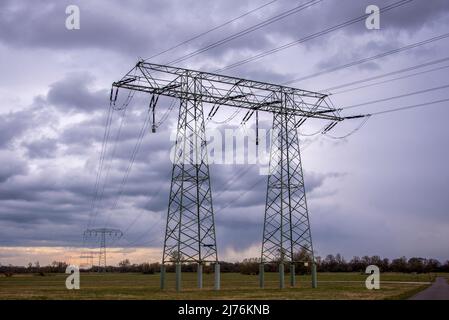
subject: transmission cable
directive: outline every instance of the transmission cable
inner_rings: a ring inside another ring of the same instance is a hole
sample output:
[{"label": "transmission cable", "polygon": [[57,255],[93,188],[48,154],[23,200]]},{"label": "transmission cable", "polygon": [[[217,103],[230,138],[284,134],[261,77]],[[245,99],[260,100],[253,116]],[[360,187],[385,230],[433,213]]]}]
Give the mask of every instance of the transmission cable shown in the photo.
[{"label": "transmission cable", "polygon": [[111,122],[112,122],[112,112],[113,114],[112,104],[110,104],[107,115],[101,150],[100,154],[99,163],[97,171],[96,178],[93,195],[91,206],[91,212],[88,223],[87,228],[89,228],[95,220],[95,210],[97,203],[99,187],[101,177],[103,169],[104,159],[109,138]]},{"label": "transmission cable", "polygon": [[405,79],[424,74],[449,68],[449,65],[439,67],[411,74],[404,76],[386,80],[377,82],[370,84],[349,89],[336,92],[333,92],[332,95],[336,95],[351,92],[365,88],[379,85],[387,83]]},{"label": "transmission cable", "polygon": [[347,134],[342,136],[335,136],[328,134],[330,133],[325,133],[324,135],[332,139],[345,139],[354,134],[362,128],[367,122],[372,115],[371,114],[366,116],[365,116],[360,124],[354,129]]},{"label": "transmission cable", "polygon": [[383,102],[396,99],[407,97],[414,95],[426,93],[433,91],[438,90],[444,89],[449,87],[449,84],[448,84],[440,86],[426,89],[412,92],[400,95],[390,97],[381,99],[374,100],[362,103],[352,105],[340,108],[342,110],[350,109],[368,105],[376,103]]},{"label": "transmission cable", "polygon": [[307,134],[301,133],[300,128],[297,129],[299,137],[300,136],[309,137],[317,135],[323,132],[324,128],[328,125],[326,124],[325,126],[321,128],[317,131],[310,134]]},{"label": "transmission cable", "polygon": [[162,116],[161,118],[156,125],[156,128],[159,128],[168,118],[170,114],[173,110],[176,103],[176,99],[173,99],[169,107]]},{"label": "transmission cable", "polygon": [[[328,28],[297,40],[287,43],[283,45],[260,53],[250,57],[216,70],[213,72],[220,72],[234,68],[272,54],[289,48],[324,35],[343,28],[358,22],[366,20],[369,14],[365,14],[358,17]],[[380,9],[380,13],[386,12],[393,9],[404,5],[414,0],[401,0]]]},{"label": "transmission cable", "polygon": [[[364,126],[371,116],[381,114],[399,111],[400,110],[405,110],[427,105],[432,104],[438,103],[446,101],[445,99],[441,100],[437,100],[433,102],[419,104],[391,109],[367,114],[364,118],[360,125],[346,135],[337,137],[324,133],[329,137],[335,139],[344,139],[348,137],[358,131]],[[377,103],[384,102],[392,100],[406,97],[419,94],[431,92],[432,91],[444,89],[449,87],[449,84],[445,85],[412,92],[405,94],[400,95],[386,98],[375,100],[346,107],[340,108],[340,110],[350,109]]]},{"label": "transmission cable", "polygon": [[194,51],[180,57],[165,64],[169,65],[181,62],[212,49],[231,41],[262,28],[268,25],[285,18],[291,15],[299,12],[303,10],[319,3],[324,0],[312,0],[288,10],[281,13],[263,21],[245,29],[222,39],[218,41],[212,43]]},{"label": "transmission cable", "polygon": [[99,196],[97,208],[96,209],[98,210],[102,201],[107,183],[110,173],[112,167],[112,163],[115,156],[116,151],[118,142],[120,138],[124,122],[125,122],[127,108],[125,108],[122,113],[121,115],[121,119],[120,123],[114,142],[110,159],[108,166],[106,170],[106,174],[105,175],[103,184],[102,189]]},{"label": "transmission cable", "polygon": [[389,109],[382,111],[375,112],[370,114],[372,116],[376,116],[378,115],[390,113],[402,111],[426,106],[440,104],[438,103],[448,102],[449,98],[445,98],[445,99],[436,100],[423,103],[393,108],[394,109]]},{"label": "transmission cable", "polygon": [[218,121],[211,119],[213,118],[205,120],[207,125],[209,121],[215,124],[224,124],[228,123],[236,117],[241,111],[241,109],[238,109],[232,113],[229,117],[222,121]]},{"label": "transmission cable", "polygon": [[223,23],[208,30],[198,34],[178,44],[164,50],[148,58],[144,59],[144,61],[150,60],[155,58],[163,54],[178,48],[190,42],[210,33],[221,28],[230,24],[255,12],[260,10],[278,1],[279,0],[273,0],[249,11],[244,13],[237,17],[227,21]]},{"label": "transmission cable", "polygon": [[392,50],[359,60],[346,64],[335,67],[328,69],[309,75],[303,77],[297,78],[284,82],[283,85],[286,85],[303,81],[304,80],[309,79],[326,74],[327,74],[344,69],[371,61],[411,49],[433,42],[448,38],[449,36],[449,32],[435,37],[418,42],[398,48]]},{"label": "transmission cable", "polygon": [[[449,61],[449,57],[445,57],[445,58],[435,60],[420,64],[394,71],[371,77],[360,80],[354,81],[347,83],[331,87],[324,89],[318,91],[321,92],[329,92],[338,89],[371,81],[386,77],[391,75],[395,75],[401,73],[415,70],[421,68],[436,64],[447,61]],[[332,94],[336,94],[338,93],[334,93]]]},{"label": "transmission cable", "polygon": [[116,209],[118,205],[120,199],[124,191],[125,186],[129,177],[130,173],[141,145],[144,136],[147,131],[150,118],[150,114],[151,113],[147,112],[144,122],[140,130],[139,135],[131,155],[128,166],[125,171],[124,175],[121,182],[119,186],[117,195],[110,212],[105,222],[106,227],[111,215],[111,211]]}]

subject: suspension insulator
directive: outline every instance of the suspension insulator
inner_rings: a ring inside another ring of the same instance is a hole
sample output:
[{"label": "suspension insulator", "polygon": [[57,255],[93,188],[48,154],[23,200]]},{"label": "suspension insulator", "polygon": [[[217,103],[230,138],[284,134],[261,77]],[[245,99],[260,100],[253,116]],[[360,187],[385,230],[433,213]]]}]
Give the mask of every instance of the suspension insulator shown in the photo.
[{"label": "suspension insulator", "polygon": [[259,121],[258,112],[256,109],[256,146],[260,145],[259,144]]},{"label": "suspension insulator", "polygon": [[115,94],[114,100],[113,101],[115,106],[115,103],[117,100],[119,88],[117,88]]}]

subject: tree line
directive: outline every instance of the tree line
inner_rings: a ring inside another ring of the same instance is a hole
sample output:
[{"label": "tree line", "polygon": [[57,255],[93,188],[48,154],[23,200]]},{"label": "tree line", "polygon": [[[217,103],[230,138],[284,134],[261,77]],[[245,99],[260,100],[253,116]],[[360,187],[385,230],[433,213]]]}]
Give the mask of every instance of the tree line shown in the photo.
[{"label": "tree line", "polygon": [[[375,265],[379,267],[381,272],[427,273],[432,272],[449,272],[449,261],[442,263],[436,259],[431,259],[416,257],[409,258],[403,257],[394,259],[382,258],[376,255],[372,256],[354,257],[348,261],[340,254],[333,255],[331,254],[324,257],[316,257],[315,259],[318,272],[359,272],[363,273],[368,265]],[[39,262],[30,263],[26,266],[0,265],[0,272],[8,276],[18,273],[27,273],[43,275],[50,273],[64,273],[68,265],[66,262],[54,261],[50,265],[44,266],[40,266]],[[153,274],[159,272],[160,268],[160,263],[147,263],[133,264],[127,259],[121,261],[115,266],[108,266],[104,269],[96,266],[86,270],[80,270],[83,272],[94,272],[98,271],[115,272],[123,272]],[[221,272],[230,272],[254,275],[259,273],[260,258],[249,258],[239,262],[220,262]],[[294,260],[301,261],[295,263],[295,272],[299,274],[306,274],[310,273],[311,262],[304,253],[299,253]],[[182,272],[196,272],[196,263],[186,263],[182,265]],[[265,264],[265,272],[277,272],[277,263]],[[213,265],[206,265],[202,268],[204,273],[213,273]],[[166,265],[166,272],[175,272],[174,263],[170,263]],[[290,265],[286,263],[285,268],[288,273]]]}]

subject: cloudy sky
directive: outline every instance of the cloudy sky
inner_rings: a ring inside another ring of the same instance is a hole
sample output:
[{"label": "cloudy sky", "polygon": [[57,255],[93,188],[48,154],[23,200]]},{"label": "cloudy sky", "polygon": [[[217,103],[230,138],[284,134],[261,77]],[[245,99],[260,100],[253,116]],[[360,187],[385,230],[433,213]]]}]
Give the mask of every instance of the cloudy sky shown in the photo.
[{"label": "cloudy sky", "polygon": [[[122,228],[126,235],[113,243],[112,262],[126,257],[135,262],[160,259],[170,180],[170,134],[176,124],[177,105],[154,134],[146,130],[133,165],[129,167],[150,97],[138,93],[124,111],[114,111],[99,184],[100,196],[93,206],[94,192],[109,105],[109,91],[112,82],[120,79],[141,58],[148,58],[195,37],[187,42],[150,60],[157,63],[167,63],[254,26],[262,26],[175,65],[209,72],[224,68],[224,74],[277,83],[298,79],[291,86],[316,91],[330,90],[332,102],[338,107],[354,106],[343,114],[373,113],[418,104],[422,107],[372,116],[361,129],[341,139],[360,125],[360,119],[341,123],[327,135],[315,134],[325,123],[318,121],[306,122],[301,128],[305,177],[315,254],[341,253],[349,259],[354,255],[411,256],[434,257],[443,261],[449,259],[449,169],[449,151],[448,102],[428,103],[447,99],[449,60],[449,2],[445,0],[414,0],[380,14],[380,30],[368,30],[363,20],[328,32],[320,32],[363,15],[368,5],[387,6],[398,1],[325,0],[321,1],[265,0],[213,1],[201,0],[143,1],[45,1],[1,0],[0,5],[0,158],[0,264],[23,263],[39,260],[44,264],[56,259],[76,261],[82,249],[95,244],[83,242],[82,233],[88,227]],[[262,235],[266,182],[256,166],[213,164],[211,170],[219,254],[221,259],[235,260],[259,255]],[[66,30],[66,6],[75,4],[80,8],[80,30]],[[308,39],[277,52],[231,68],[225,67],[300,39]],[[170,99],[160,99],[157,118],[162,118],[171,103]],[[213,127],[239,129],[242,113],[226,124]],[[228,118],[234,111],[222,109],[216,116],[217,121]],[[271,115],[262,115],[262,126],[270,128]],[[287,11],[306,3],[307,9]],[[126,99],[126,92],[120,92],[119,103]],[[281,20],[275,17],[290,11]]]}]

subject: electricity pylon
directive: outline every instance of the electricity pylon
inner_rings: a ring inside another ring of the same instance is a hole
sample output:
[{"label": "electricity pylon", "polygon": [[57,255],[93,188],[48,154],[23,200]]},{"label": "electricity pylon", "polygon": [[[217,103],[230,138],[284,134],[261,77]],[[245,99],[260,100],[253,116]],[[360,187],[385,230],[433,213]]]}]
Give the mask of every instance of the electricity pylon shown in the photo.
[{"label": "electricity pylon", "polygon": [[97,252],[93,251],[84,251],[80,256],[79,258],[82,260],[85,259],[85,263],[81,263],[81,267],[82,266],[87,269],[93,268],[94,264],[94,257]]},{"label": "electricity pylon", "polygon": [[[198,285],[202,287],[202,264],[208,262],[218,264],[213,209],[210,182],[209,167],[207,159],[206,137],[202,102],[198,99],[192,99],[181,98],[174,155],[173,159],[172,180],[170,192],[162,262],[163,267],[166,262],[176,262],[176,268],[181,269],[181,262],[198,262]],[[201,82],[197,79],[192,80],[184,76],[181,80],[181,90],[195,94],[201,94]],[[179,278],[176,285],[179,291],[181,283]],[[181,270],[177,270],[178,278]]]},{"label": "electricity pylon", "polygon": [[[261,255],[260,278],[260,286],[263,287],[264,262],[279,263],[280,287],[284,288],[284,263],[290,263],[290,279],[291,286],[295,286],[295,263],[304,262],[313,264],[314,258],[304,181],[296,122],[294,115],[287,113],[279,113],[273,115],[273,132],[271,142],[270,169],[268,177],[263,236]],[[282,106],[287,109],[289,102],[287,95],[281,95]]]},{"label": "electricity pylon", "polygon": [[[220,285],[219,270],[209,169],[207,158],[203,104],[211,104],[209,118],[213,117],[221,106],[227,106],[248,109],[242,121],[247,122],[255,113],[256,123],[256,130],[258,130],[258,112],[268,112],[273,114],[273,129],[275,133],[272,145],[270,165],[273,169],[268,178],[267,192],[261,261],[261,286],[263,286],[263,263],[279,262],[280,286],[284,286],[284,263],[295,264],[297,255],[305,255],[313,263],[313,249],[306,201],[297,130],[307,119],[311,118],[329,121],[323,132],[329,131],[341,121],[364,116],[341,117],[340,110],[328,105],[326,94],[279,85],[158,64],[149,63],[142,60],[137,63],[135,67],[119,81],[112,83],[111,102],[115,105],[119,88],[152,94],[149,110],[152,114],[152,131],[156,132],[155,111],[159,95],[180,99],[180,105],[173,163],[172,176],[161,270],[161,288],[165,288],[165,262],[176,262],[176,289],[181,290],[181,263],[186,262],[198,262],[198,286],[202,288],[202,263],[215,262],[215,288],[219,289]],[[294,271],[291,282],[294,286]]]},{"label": "electricity pylon", "polygon": [[123,236],[123,233],[119,229],[101,228],[94,229],[87,229],[84,233],[85,240],[87,237],[99,239],[100,244],[99,247],[99,261],[98,263],[99,271],[101,270],[106,271],[107,263],[106,237],[117,240]]}]

